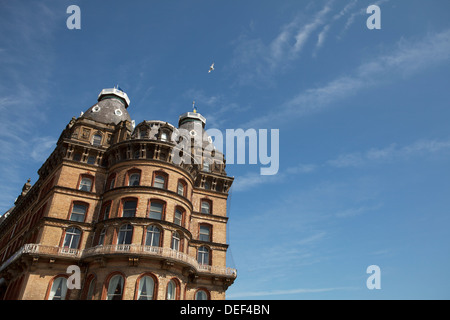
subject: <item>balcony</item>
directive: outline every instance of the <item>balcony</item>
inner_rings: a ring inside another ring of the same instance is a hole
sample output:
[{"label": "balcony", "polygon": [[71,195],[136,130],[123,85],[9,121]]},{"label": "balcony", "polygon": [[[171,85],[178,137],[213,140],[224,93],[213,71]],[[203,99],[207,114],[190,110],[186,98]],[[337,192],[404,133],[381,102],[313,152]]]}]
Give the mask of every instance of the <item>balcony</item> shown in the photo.
[{"label": "balcony", "polygon": [[190,266],[200,273],[207,273],[228,276],[234,278],[237,276],[237,271],[233,268],[205,265],[199,264],[195,258],[184,253],[168,248],[141,245],[131,244],[118,244],[114,245],[98,246],[82,250],[60,247],[40,245],[41,244],[26,244],[0,266],[0,272],[17,259],[24,254],[35,255],[46,255],[55,257],[66,258],[83,259],[94,256],[103,255],[114,255],[129,254],[162,259],[168,259],[185,264]]}]

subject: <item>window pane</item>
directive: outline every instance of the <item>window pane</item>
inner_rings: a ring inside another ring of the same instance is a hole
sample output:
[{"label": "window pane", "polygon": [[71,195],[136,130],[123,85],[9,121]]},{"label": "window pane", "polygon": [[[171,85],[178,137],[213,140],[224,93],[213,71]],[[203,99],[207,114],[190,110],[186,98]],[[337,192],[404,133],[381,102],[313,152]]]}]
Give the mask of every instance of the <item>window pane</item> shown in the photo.
[{"label": "window pane", "polygon": [[97,134],[93,136],[93,145],[97,146],[101,145],[102,140],[102,136]]},{"label": "window pane", "polygon": [[153,299],[154,285],[154,281],[152,277],[148,276],[143,276],[139,281],[138,301],[139,300],[151,300]]},{"label": "window pane", "polygon": [[127,185],[132,186],[137,186],[139,185],[140,175],[139,173],[134,173],[129,176],[129,184]]},{"label": "window pane", "polygon": [[182,212],[178,209],[175,210],[174,223],[181,226],[182,224]]},{"label": "window pane", "polygon": [[123,217],[134,217],[136,212],[137,202],[138,201],[132,200],[128,200],[123,203]]},{"label": "window pane", "polygon": [[180,237],[178,233],[176,232],[174,232],[172,236],[172,241],[171,248],[177,251],[179,251],[180,247]]},{"label": "window pane", "polygon": [[209,250],[205,247],[200,247],[198,250],[198,263],[201,264],[205,265],[209,264]]},{"label": "window pane", "polygon": [[162,220],[163,205],[162,203],[154,202],[152,202],[150,207],[149,218]]},{"label": "window pane", "polygon": [[159,188],[164,188],[165,186],[165,177],[164,177],[160,175],[157,175],[155,176],[154,187]]},{"label": "window pane", "polygon": [[202,291],[204,290],[201,290],[197,291],[197,292],[195,296],[195,300],[207,300],[207,296],[206,292]]},{"label": "window pane", "polygon": [[184,187],[183,183],[179,182],[178,184],[178,188],[177,190],[179,195],[184,196]]},{"label": "window pane", "polygon": [[120,300],[122,299],[123,285],[123,277],[119,275],[115,275],[110,279],[108,287],[107,298],[109,300]]},{"label": "window pane", "polygon": [[67,228],[63,246],[66,248],[68,248],[77,249],[80,238],[81,232],[79,229],[73,228],[69,228],[68,230]]},{"label": "window pane", "polygon": [[147,228],[146,245],[149,246],[159,246],[160,242],[160,229],[155,226],[150,226]]},{"label": "window pane", "polygon": [[109,219],[110,209],[111,209],[111,205],[107,205],[104,210],[104,217],[105,221],[107,219]]},{"label": "window pane", "polygon": [[167,292],[166,299],[169,300],[175,300],[175,294],[176,286],[173,280],[170,280],[170,281],[167,288]]},{"label": "window pane", "polygon": [[55,279],[54,279],[50,293],[49,297],[47,298],[50,300],[65,300],[66,295],[67,291],[67,279],[63,277],[59,277]]},{"label": "window pane", "polygon": [[209,202],[203,201],[201,203],[201,212],[204,213],[208,213],[209,215],[210,211],[210,206]]},{"label": "window pane", "polygon": [[96,157],[94,156],[89,156],[87,160],[87,163],[90,164],[95,164]]},{"label": "window pane", "polygon": [[80,183],[79,190],[86,191],[91,191],[92,181],[92,179],[91,178],[83,177]]},{"label": "window pane", "polygon": [[206,226],[200,226],[200,233],[199,240],[204,241],[210,241],[210,227]]},{"label": "window pane", "polygon": [[120,228],[118,236],[118,244],[131,244],[132,236],[133,229],[131,225],[125,225]]},{"label": "window pane", "polygon": [[73,221],[83,222],[84,221],[87,208],[85,205],[75,204],[73,206],[71,215],[70,220]]}]

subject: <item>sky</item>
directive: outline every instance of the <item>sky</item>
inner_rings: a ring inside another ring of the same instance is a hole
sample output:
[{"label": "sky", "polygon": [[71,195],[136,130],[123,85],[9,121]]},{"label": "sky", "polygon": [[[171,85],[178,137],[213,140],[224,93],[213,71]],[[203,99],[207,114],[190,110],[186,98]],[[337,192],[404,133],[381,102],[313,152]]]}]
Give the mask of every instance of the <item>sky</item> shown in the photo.
[{"label": "sky", "polygon": [[[239,164],[228,158],[227,173],[235,178],[228,200],[228,266],[237,269],[238,277],[227,291],[227,299],[297,300],[312,299],[450,299],[450,265],[450,80],[450,3],[445,0],[379,0],[187,1],[81,1],[0,1],[0,213],[10,209],[28,177],[34,183],[38,178],[37,171],[55,147],[60,134],[71,119],[95,104],[101,90],[119,85],[132,100],[128,111],[136,123],[146,120],[162,120],[177,125],[179,115],[192,109],[192,101],[207,120],[206,128],[256,130],[279,131],[279,140],[258,138],[270,146],[278,146],[279,167],[275,175],[261,175],[261,168],[267,167],[259,154],[257,164]],[[367,22],[373,14],[366,11],[371,4],[380,7],[381,29],[368,29]],[[69,29],[66,22],[73,14],[66,11],[71,4],[80,7],[80,29]],[[369,289],[367,267],[377,265],[380,289]],[[214,62],[215,70],[208,74],[209,66]]]}]

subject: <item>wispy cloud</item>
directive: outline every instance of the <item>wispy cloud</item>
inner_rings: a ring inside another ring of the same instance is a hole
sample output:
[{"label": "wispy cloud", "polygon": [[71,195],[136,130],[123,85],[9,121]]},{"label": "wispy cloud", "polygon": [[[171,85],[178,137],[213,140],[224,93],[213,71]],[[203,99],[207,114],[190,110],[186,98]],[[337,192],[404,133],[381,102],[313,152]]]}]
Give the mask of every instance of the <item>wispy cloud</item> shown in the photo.
[{"label": "wispy cloud", "polygon": [[[371,148],[363,152],[359,151],[340,154],[333,158],[325,161],[322,163],[298,164],[280,170],[278,174],[270,176],[264,176],[251,172],[237,178],[233,185],[233,190],[240,192],[244,192],[260,185],[272,183],[280,183],[288,179],[297,175],[317,173],[325,167],[337,169],[352,168],[358,168],[370,164],[382,164],[396,162],[402,162],[412,158],[424,156],[432,156],[435,154],[443,154],[448,153],[450,156],[450,139],[442,140],[421,139],[404,146],[397,146],[397,144],[392,143],[385,147],[379,148]],[[356,214],[356,212],[343,212],[340,216]],[[366,210],[369,208],[361,208],[361,210]]]},{"label": "wispy cloud", "polygon": [[450,30],[445,30],[439,33],[428,35],[416,41],[400,40],[390,54],[372,57],[355,68],[353,72],[338,77],[322,86],[305,90],[284,102],[276,111],[251,120],[241,126],[245,128],[261,127],[268,123],[272,125],[291,120],[319,111],[331,105],[338,105],[338,102],[358,93],[362,90],[375,87],[402,77],[409,77],[430,67],[438,65],[450,59]]},{"label": "wispy cloud", "polygon": [[326,22],[326,18],[331,9],[331,3],[334,1],[328,1],[324,6],[309,19],[299,14],[288,23],[282,26],[278,34],[268,43],[264,42],[261,38],[252,38],[246,34],[242,34],[236,42],[237,43],[232,64],[236,70],[239,70],[238,79],[238,83],[242,85],[252,84],[262,82],[270,82],[273,75],[282,72],[294,61],[299,58],[308,41],[317,29]]},{"label": "wispy cloud", "polygon": [[227,294],[228,299],[242,298],[259,297],[270,296],[291,295],[296,294],[315,293],[319,293],[340,290],[347,290],[352,288],[339,287],[341,288],[315,288],[317,289],[309,288],[299,288],[282,290],[262,291],[257,291],[239,292]]}]

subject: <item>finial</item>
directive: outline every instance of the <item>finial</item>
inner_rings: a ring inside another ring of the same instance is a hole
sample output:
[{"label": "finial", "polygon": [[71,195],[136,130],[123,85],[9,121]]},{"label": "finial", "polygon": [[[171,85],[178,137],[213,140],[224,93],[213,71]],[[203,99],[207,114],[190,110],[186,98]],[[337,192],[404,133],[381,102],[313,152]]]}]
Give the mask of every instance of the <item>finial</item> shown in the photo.
[{"label": "finial", "polygon": [[194,99],[192,106],[193,104],[193,112],[196,113],[197,111],[196,107],[195,106],[195,101]]}]

